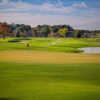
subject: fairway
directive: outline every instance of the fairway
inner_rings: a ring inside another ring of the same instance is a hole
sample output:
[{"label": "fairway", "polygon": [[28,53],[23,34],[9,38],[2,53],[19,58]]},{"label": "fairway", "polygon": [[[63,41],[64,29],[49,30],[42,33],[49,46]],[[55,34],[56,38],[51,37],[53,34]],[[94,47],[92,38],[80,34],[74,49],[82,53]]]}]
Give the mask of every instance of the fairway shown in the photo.
[{"label": "fairway", "polygon": [[100,100],[100,0],[0,0],[0,100]]},{"label": "fairway", "polygon": [[0,63],[0,100],[100,100],[100,63],[96,63],[74,64],[33,64],[15,63],[8,63],[4,62],[6,63]]},{"label": "fairway", "polygon": [[93,62],[97,63],[95,62],[100,62],[100,54],[83,54],[67,53],[59,53],[55,52],[39,51],[27,51],[23,50],[25,51],[1,51],[0,54],[0,61],[12,62],[16,62],[19,63],[17,62],[24,63],[50,63],[59,64],[74,63],[89,63]]},{"label": "fairway", "polygon": [[[24,43],[17,42],[19,43],[11,42],[16,40],[12,38],[10,38],[3,40],[2,38],[0,41],[0,100],[100,100],[100,54],[85,54],[77,48],[86,47],[99,47],[100,45],[100,44],[96,43],[96,39],[63,39],[61,38],[59,43],[58,39],[50,38],[36,38],[27,40],[23,40],[23,38],[17,38],[18,42],[20,40]],[[26,49],[26,45],[29,41],[31,47],[27,48]],[[57,43],[54,45],[50,45],[55,42]]]},{"label": "fairway", "polygon": [[[0,51],[7,50],[28,50],[43,51],[56,52],[71,53],[80,53],[83,51],[78,49],[78,48],[91,47],[100,47],[100,44],[96,42],[99,39],[81,39],[65,38],[5,38],[7,39],[2,40],[4,39],[0,39]],[[28,49],[26,46],[28,42],[30,45],[30,46]]]}]

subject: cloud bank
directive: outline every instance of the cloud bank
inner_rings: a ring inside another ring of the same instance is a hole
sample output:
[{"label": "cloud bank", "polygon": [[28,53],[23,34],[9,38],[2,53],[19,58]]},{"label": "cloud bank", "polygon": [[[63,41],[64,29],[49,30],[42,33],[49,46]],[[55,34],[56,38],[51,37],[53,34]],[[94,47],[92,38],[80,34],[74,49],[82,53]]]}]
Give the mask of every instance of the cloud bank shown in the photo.
[{"label": "cloud bank", "polygon": [[[45,2],[42,4],[37,4],[39,5],[27,3],[20,0],[18,2],[14,2],[6,0],[2,0],[2,2],[0,4],[0,21],[7,21],[8,23],[12,23],[14,22],[20,24],[28,24],[34,26],[40,24],[48,24],[52,25],[57,24],[68,24],[74,27],[74,28],[89,29],[100,29],[100,20],[99,15],[97,11],[97,9],[89,8],[87,4],[84,2],[73,3],[72,5],[66,6],[64,4],[61,0],[57,0],[59,1],[55,4],[49,3],[50,2]],[[95,16],[94,14],[95,12]]]}]

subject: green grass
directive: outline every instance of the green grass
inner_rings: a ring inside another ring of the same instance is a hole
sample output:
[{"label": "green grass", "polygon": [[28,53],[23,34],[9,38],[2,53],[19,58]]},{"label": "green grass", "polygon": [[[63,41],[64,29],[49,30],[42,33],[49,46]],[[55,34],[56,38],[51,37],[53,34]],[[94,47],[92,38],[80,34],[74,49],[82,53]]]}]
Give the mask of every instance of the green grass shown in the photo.
[{"label": "green grass", "polygon": [[[0,98],[6,98],[13,100],[100,100],[100,63],[96,63],[80,64],[38,64],[30,64],[12,63],[5,63],[1,62],[0,65]],[[0,99],[0,100],[4,100],[2,99]]]},{"label": "green grass", "polygon": [[[32,64],[14,63],[0,62],[0,100],[100,100],[100,63],[74,64]],[[96,43],[100,39],[82,39],[62,38],[59,39],[55,38],[6,38],[5,40],[1,39],[0,40],[0,50],[39,50],[48,51],[63,52],[78,53],[83,51],[81,51],[76,48],[87,47],[91,47],[100,46],[100,44]],[[26,48],[26,43],[30,43],[30,48]],[[56,44],[52,44],[56,42]]]},{"label": "green grass", "polygon": [[[0,62],[0,100],[100,100],[100,63],[96,63],[74,64],[32,64],[14,63]],[[83,52],[79,50],[76,48],[87,47],[91,47],[100,46],[100,44],[96,43],[96,42],[100,40],[99,38],[97,39],[82,39],[62,38],[59,39],[55,38],[8,38],[4,39],[0,39],[0,50],[41,50],[46,51],[65,52],[76,53]],[[26,48],[26,43],[30,43],[30,48]],[[56,42],[56,44],[52,44]]]},{"label": "green grass", "polygon": [[[75,53],[82,52],[81,50],[77,49],[78,48],[87,47],[91,47],[100,46],[100,44],[96,43],[96,40],[98,39],[81,39],[65,38],[59,38],[61,39],[53,38],[6,38],[5,40],[1,39],[0,40],[0,50],[37,50],[48,51],[63,52]],[[31,46],[29,47],[31,48],[27,48],[26,45],[28,43],[30,43]],[[53,46],[53,43],[57,43],[55,44]]]}]

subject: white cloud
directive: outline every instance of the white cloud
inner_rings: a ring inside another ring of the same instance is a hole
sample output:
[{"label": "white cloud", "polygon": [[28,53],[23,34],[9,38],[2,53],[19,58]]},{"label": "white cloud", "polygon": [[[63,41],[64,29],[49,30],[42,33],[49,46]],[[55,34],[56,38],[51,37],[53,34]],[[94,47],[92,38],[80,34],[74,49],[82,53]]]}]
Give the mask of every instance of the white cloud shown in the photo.
[{"label": "white cloud", "polygon": [[[62,14],[66,14],[71,13],[75,11],[76,11],[77,6],[78,7],[82,7],[85,8],[88,6],[83,2],[76,4],[71,5],[73,6],[64,6],[61,0],[58,0],[58,3],[57,4],[53,4],[49,3],[48,2],[41,5],[34,5],[23,2],[20,0],[19,1],[19,2],[14,3],[16,2],[9,2],[8,4],[8,0],[3,0],[3,4],[6,4],[6,7],[8,8],[4,9],[0,9],[0,11],[4,12],[5,11],[9,12],[10,11],[20,11],[18,12],[25,11],[37,11],[35,10],[43,12],[48,12],[49,13],[50,12]],[[2,3],[1,6],[3,6]]]},{"label": "white cloud", "polygon": [[85,2],[81,2],[81,6],[85,8],[87,8],[88,7]]},{"label": "white cloud", "polygon": [[51,15],[38,15],[40,14],[36,15],[29,14],[23,13],[25,14],[19,13],[1,13],[0,18],[0,20],[5,22],[6,20],[8,23],[12,23],[14,22],[20,24],[28,24],[34,26],[38,25],[41,24],[39,25],[46,24],[54,25],[57,24],[68,24],[74,27],[75,28],[90,29],[100,29],[100,27],[97,27],[98,23],[97,25],[96,23],[100,22],[100,18],[99,17],[97,18],[86,18],[82,17],[84,18],[80,17],[67,16]]},{"label": "white cloud", "polygon": [[[2,9],[0,9],[0,21],[5,21],[3,22],[7,21],[8,23],[12,23],[14,22],[20,24],[39,25],[37,24],[48,24],[52,25],[57,24],[68,24],[74,27],[75,28],[92,29],[96,29],[98,25],[99,24],[95,24],[100,22],[100,20],[99,16],[94,16],[93,14],[93,17],[89,17],[77,16],[73,15],[69,16],[69,13],[72,13],[76,11],[77,9],[77,7],[87,8],[87,5],[83,2],[82,2],[78,4],[74,4],[71,6],[64,6],[62,2],[60,1],[62,0],[59,0],[59,3],[55,5],[54,4],[46,3],[45,3],[41,5],[34,5],[30,4],[20,1],[16,3],[12,2],[7,2],[5,7],[3,4],[0,4],[0,6],[2,5]],[[49,12],[59,13],[58,14],[57,16],[57,14],[53,15],[54,14],[49,14]],[[33,12],[37,11],[35,12],[42,12],[40,13],[42,14],[37,13],[33,13]],[[47,14],[42,13],[43,12],[47,12]],[[87,11],[88,13],[88,8]],[[100,27],[98,27],[99,28],[100,30]],[[5,8],[6,7],[6,10]]]},{"label": "white cloud", "polygon": [[76,8],[70,7],[72,6],[68,7],[63,7],[65,6],[61,5],[61,3],[59,4],[53,5],[55,4],[45,3],[41,5],[32,5],[24,2],[20,2],[14,3],[15,2],[11,2],[7,5],[5,5],[9,8],[5,9],[1,9],[0,11],[4,12],[5,11],[9,12],[10,11],[20,11],[18,12],[25,11],[37,11],[35,10],[43,12],[49,12],[47,13],[51,12],[55,13],[64,14],[70,13],[76,10],[74,9]]},{"label": "white cloud", "polygon": [[17,11],[17,12],[20,11],[18,12],[28,11],[28,12],[32,11],[43,12],[47,12],[49,15],[49,11],[50,12],[57,14],[67,14],[75,12],[77,9],[77,7],[81,7],[85,8],[88,6],[83,2],[76,4],[71,5],[73,6],[64,6],[61,0],[58,0],[58,3],[57,4],[53,4],[49,3],[48,2],[41,5],[34,5],[23,2],[20,0],[21,1],[14,3],[16,2],[9,2],[8,4],[8,0],[3,0],[3,4],[6,4],[6,6],[5,6],[1,4],[0,4],[3,8],[7,8],[5,9],[0,9],[1,12],[7,12],[14,11],[12,12]]},{"label": "white cloud", "polygon": [[86,8],[88,7],[85,2],[80,2],[82,3],[77,3],[73,4],[73,7],[77,7]]},{"label": "white cloud", "polygon": [[8,3],[8,0],[2,0],[2,4],[5,5]]}]

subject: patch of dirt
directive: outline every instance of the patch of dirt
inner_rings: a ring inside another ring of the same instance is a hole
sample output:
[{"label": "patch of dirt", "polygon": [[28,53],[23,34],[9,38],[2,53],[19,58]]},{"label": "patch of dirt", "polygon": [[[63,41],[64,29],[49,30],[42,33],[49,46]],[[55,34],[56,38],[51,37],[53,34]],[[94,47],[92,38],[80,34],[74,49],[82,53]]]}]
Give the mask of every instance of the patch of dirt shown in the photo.
[{"label": "patch of dirt", "polygon": [[66,53],[58,53],[54,52],[40,51],[0,51],[0,61],[3,62],[15,62],[19,63],[17,62],[22,63],[53,63],[58,64],[73,63],[87,63],[96,62],[100,62],[100,54],[82,54]]}]

